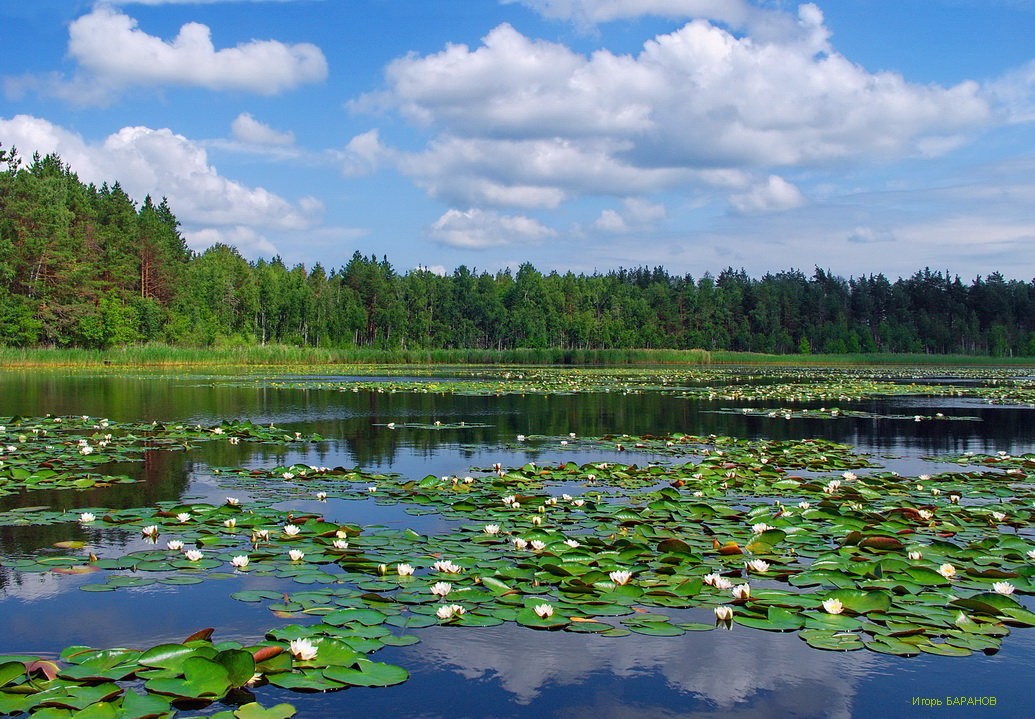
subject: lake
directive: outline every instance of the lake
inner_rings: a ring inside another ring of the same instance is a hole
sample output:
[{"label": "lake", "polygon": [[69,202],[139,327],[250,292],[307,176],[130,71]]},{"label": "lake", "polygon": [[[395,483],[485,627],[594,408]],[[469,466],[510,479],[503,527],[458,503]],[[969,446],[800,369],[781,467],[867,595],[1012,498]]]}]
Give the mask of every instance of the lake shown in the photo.
[{"label": "lake", "polygon": [[[982,390],[1014,381],[1024,391],[1031,379],[1002,370],[837,370],[837,382],[917,383],[960,392],[925,390],[801,399],[750,393],[728,400],[730,388],[809,387],[828,379],[821,370],[696,370],[681,381],[658,386],[643,369],[630,380],[598,379],[622,390],[546,387],[505,394],[512,370],[380,369],[366,374],[344,371],[332,376],[312,371],[235,375],[201,372],[7,371],[0,373],[0,422],[6,421],[7,462],[20,454],[16,417],[106,418],[112,423],[215,427],[225,420],[245,420],[316,441],[183,441],[181,446],[159,444],[97,464],[92,471],[137,481],[83,488],[21,489],[0,496],[0,653],[55,658],[68,646],[138,648],[178,642],[202,627],[215,627],[214,640],[254,644],[275,628],[316,624],[327,612],[307,612],[305,601],[271,612],[271,598],[327,586],[326,571],[368,570],[326,559],[319,574],[304,574],[271,558],[250,572],[236,572],[221,559],[212,579],[187,567],[190,583],[154,581],[146,571],[117,569],[117,558],[157,551],[136,522],[77,522],[82,510],[100,508],[115,513],[190,505],[219,507],[232,495],[243,507],[360,528],[354,544],[387,532],[367,549],[392,569],[404,529],[424,539],[478,547],[467,576],[496,549],[456,512],[482,517],[483,504],[467,510],[420,499],[406,480],[476,477],[475,487],[495,476],[491,467],[528,468],[516,494],[580,497],[615,516],[625,494],[585,479],[593,463],[666,467],[721,458],[715,445],[692,441],[684,453],[651,437],[727,437],[737,451],[778,454],[746,443],[812,440],[843,445],[871,466],[854,467],[846,478],[894,471],[906,478],[973,471],[961,455],[1017,457],[1035,451],[1035,423],[1024,395],[991,405]],[[369,659],[407,669],[406,682],[308,693],[262,683],[223,702],[189,704],[176,716],[208,716],[254,700],[267,707],[290,702],[299,717],[712,717],[1030,716],[1030,680],[1035,674],[1035,634],[1019,613],[998,647],[948,657],[917,650],[916,656],[816,649],[794,631],[767,631],[738,623],[714,628],[713,600],[701,606],[646,605],[588,578],[582,593],[596,592],[632,613],[663,616],[651,631],[613,632],[550,630],[511,619],[479,626],[387,624],[392,636],[417,637],[380,647]],[[728,516],[702,509],[692,525],[665,502],[690,504],[691,468],[672,494],[648,497],[669,535],[641,531],[635,518],[619,525],[651,546],[669,536],[726,539]],[[792,568],[785,573],[742,578],[764,589],[789,590],[788,579],[838,547],[804,544],[798,553],[767,547],[750,553]],[[1028,512],[1001,493],[1013,519],[981,529],[960,520],[959,534],[929,528],[933,541],[977,541],[978,531],[1013,536],[1035,548]],[[770,498],[762,492],[701,493],[714,509],[724,502],[748,518],[757,507],[792,507],[802,495],[780,484]],[[304,484],[279,477],[303,466],[362,470],[363,483],[347,474],[328,477],[328,498],[317,498],[320,476]],[[783,473],[804,486],[842,476],[842,468],[810,461]],[[637,578],[666,577],[665,564],[694,579],[687,549],[670,560],[642,559]],[[39,569],[46,558],[75,556],[75,566],[89,566],[88,554],[113,561],[99,571],[63,573]],[[885,563],[865,589],[908,599],[915,585],[881,583],[897,565]],[[1013,599],[1031,610],[1030,572],[1011,559],[1006,576],[1017,577]],[[515,558],[513,573],[498,575],[515,587],[541,586],[532,576],[543,568]],[[564,530],[587,546],[603,520],[586,512]],[[557,593],[590,557],[566,559],[556,551]],[[990,501],[985,494],[949,506],[949,489],[930,500],[938,513]],[[387,578],[370,577],[368,591],[384,599],[396,588]],[[1031,473],[1023,466],[1013,477],[1018,497],[1030,491]],[[671,476],[661,472],[658,484],[628,485],[629,494],[669,487]],[[45,506],[40,523],[11,511]],[[232,593],[270,591],[263,601],[240,601]],[[516,515],[504,532],[536,532]],[[877,565],[891,554],[857,550]],[[438,553],[417,558],[421,576]],[[214,529],[212,549],[232,546]],[[973,568],[995,566],[974,552]],[[726,468],[735,485],[743,463]],[[898,535],[910,541],[925,527]],[[161,545],[173,533],[162,523]],[[379,489],[363,497],[367,480]],[[962,578],[963,595],[976,591]],[[991,610],[977,617],[991,626]],[[972,703],[945,705],[960,696]],[[70,540],[85,546],[54,547]]]}]

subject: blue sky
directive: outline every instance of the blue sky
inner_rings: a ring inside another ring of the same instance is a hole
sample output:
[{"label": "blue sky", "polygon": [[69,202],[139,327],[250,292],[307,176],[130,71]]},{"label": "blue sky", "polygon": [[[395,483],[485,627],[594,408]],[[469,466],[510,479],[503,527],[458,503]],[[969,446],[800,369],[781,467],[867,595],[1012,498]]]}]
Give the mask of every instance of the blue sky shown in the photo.
[{"label": "blue sky", "polygon": [[897,277],[928,266],[970,278],[995,271],[1024,280],[1035,272],[1035,0],[830,0],[804,4],[764,0],[46,0],[0,2],[0,142],[25,156],[56,151],[89,182],[118,181],[136,198],[167,195],[193,249],[227,241],[250,258],[279,254],[288,262],[340,267],[354,251],[387,255],[399,271],[422,265],[448,272],[460,264],[491,271],[529,261],[541,269],[583,272],[655,264],[697,276],[732,266],[752,273],[821,267],[845,276],[882,272]]}]

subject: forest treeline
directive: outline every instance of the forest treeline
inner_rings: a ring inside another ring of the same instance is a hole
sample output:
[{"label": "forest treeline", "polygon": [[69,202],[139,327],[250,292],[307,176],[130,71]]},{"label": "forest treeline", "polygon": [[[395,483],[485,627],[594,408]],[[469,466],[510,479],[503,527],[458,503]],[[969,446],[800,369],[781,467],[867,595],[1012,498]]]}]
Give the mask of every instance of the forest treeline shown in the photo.
[{"label": "forest treeline", "polygon": [[473,271],[462,265],[445,277],[420,268],[398,272],[387,259],[355,254],[337,269],[285,265],[280,259],[247,261],[231,246],[219,243],[200,253],[189,251],[169,203],[148,197],[138,204],[117,184],[87,185],[55,154],[23,162],[0,146],[0,345],[102,348],[151,341],[194,346],[270,343],[325,347],[511,349],[697,348],[776,353],[919,352],[1035,356],[1035,282],[1005,280],[998,272],[963,283],[958,276],[927,269],[893,281],[880,274],[845,279],[818,268],[809,276],[795,269],[755,278],[732,268],[697,278],[644,267],[590,274],[542,273],[529,264],[495,273]]}]

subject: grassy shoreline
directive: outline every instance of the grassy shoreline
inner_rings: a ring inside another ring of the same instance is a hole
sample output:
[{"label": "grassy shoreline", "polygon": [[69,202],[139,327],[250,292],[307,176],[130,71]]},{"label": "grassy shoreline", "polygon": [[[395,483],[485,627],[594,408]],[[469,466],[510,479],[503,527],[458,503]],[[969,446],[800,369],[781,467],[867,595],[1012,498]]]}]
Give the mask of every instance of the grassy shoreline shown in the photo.
[{"label": "grassy shoreline", "polygon": [[1035,357],[1003,357],[884,353],[832,355],[773,355],[743,352],[692,350],[646,349],[575,350],[551,349],[480,350],[472,349],[435,350],[391,350],[314,348],[276,345],[216,348],[188,348],[157,344],[147,344],[107,350],[0,348],[0,368],[75,367],[124,367],[346,365],[364,364],[433,365],[471,364],[500,365],[684,365],[688,366],[741,365],[914,365],[1035,366]]}]

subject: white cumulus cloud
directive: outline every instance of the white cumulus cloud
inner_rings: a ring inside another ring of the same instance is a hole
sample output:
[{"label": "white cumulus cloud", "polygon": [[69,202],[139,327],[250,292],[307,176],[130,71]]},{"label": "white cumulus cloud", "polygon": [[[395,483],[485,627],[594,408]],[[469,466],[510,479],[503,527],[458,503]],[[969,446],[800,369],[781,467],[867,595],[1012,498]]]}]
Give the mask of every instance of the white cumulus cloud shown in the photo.
[{"label": "white cumulus cloud", "polygon": [[282,132],[275,130],[268,125],[257,120],[249,113],[243,112],[232,121],[231,129],[235,138],[241,142],[259,145],[282,146],[288,146],[293,144],[295,139],[292,132]]},{"label": "white cumulus cloud", "polygon": [[31,89],[85,104],[103,104],[128,87],[176,85],[200,87],[218,91],[238,91],[263,95],[274,95],[306,83],[323,81],[327,75],[327,62],[321,50],[311,43],[286,44],[275,40],[251,40],[232,47],[216,49],[209,26],[195,22],[184,24],[173,39],[167,40],[149,34],[139,28],[136,20],[111,6],[102,4],[72,22],[69,27],[68,55],[79,65],[75,76],[69,80],[57,73],[5,78],[8,93],[16,95]]},{"label": "white cumulus cloud", "polygon": [[766,180],[755,185],[745,192],[732,195],[729,199],[733,209],[740,214],[756,214],[793,209],[805,204],[805,198],[798,188],[777,175],[770,175]]},{"label": "white cumulus cloud", "polygon": [[509,215],[502,215],[494,211],[483,210],[475,208],[465,211],[450,209],[434,222],[427,233],[437,241],[450,246],[469,249],[480,249],[495,246],[515,244],[534,244],[556,235],[555,231],[534,219],[523,216]]},{"label": "white cumulus cloud", "polygon": [[655,223],[665,218],[667,213],[664,205],[652,202],[643,198],[632,197],[624,199],[621,210],[609,209],[604,209],[598,219],[590,226],[594,229],[610,233],[621,234],[652,229]]},{"label": "white cumulus cloud", "polygon": [[253,228],[239,225],[222,228],[204,228],[196,231],[188,230],[183,232],[184,238],[191,249],[200,252],[216,244],[224,244],[233,246],[246,256],[271,256],[279,254],[277,248],[264,236]]},{"label": "white cumulus cloud", "polygon": [[[240,228],[263,228],[284,231],[309,230],[319,224],[324,207],[316,198],[305,197],[293,203],[261,187],[250,187],[222,175],[209,162],[206,151],[193,141],[168,129],[155,129],[139,126],[125,127],[98,142],[88,142],[79,135],[45,120],[20,114],[10,119],[0,118],[0,141],[6,147],[16,146],[22,156],[27,157],[38,151],[42,154],[57,153],[87,182],[100,183],[118,181],[129,194],[139,200],[149,193],[156,198],[166,196],[178,218],[202,241],[218,231],[220,236],[241,238],[257,248],[267,241],[256,232],[250,235]],[[207,229],[212,230],[206,234],[196,234]]]},{"label": "white cumulus cloud", "polygon": [[[785,30],[740,35],[700,18],[646,41],[638,55],[617,54],[603,48],[585,56],[562,44],[531,39],[505,23],[492,30],[476,48],[452,43],[440,52],[399,58],[386,67],[386,88],[353,101],[353,110],[394,110],[432,135],[424,151],[404,152],[388,148],[368,132],[353,159],[369,170],[374,157],[412,177],[432,195],[458,207],[548,208],[585,194],[626,197],[679,188],[737,195],[731,200],[739,212],[758,212],[793,207],[804,201],[798,189],[776,176],[753,188],[751,178],[786,168],[820,168],[934,154],[951,148],[971,131],[991,121],[990,103],[973,81],[949,87],[911,83],[894,72],[871,73],[834,51],[819,8],[804,4],[795,15],[777,12]],[[575,3],[584,8],[632,8],[635,3],[584,3]],[[709,3],[656,3],[650,7],[703,6]],[[539,3],[559,11],[573,3]]]}]

